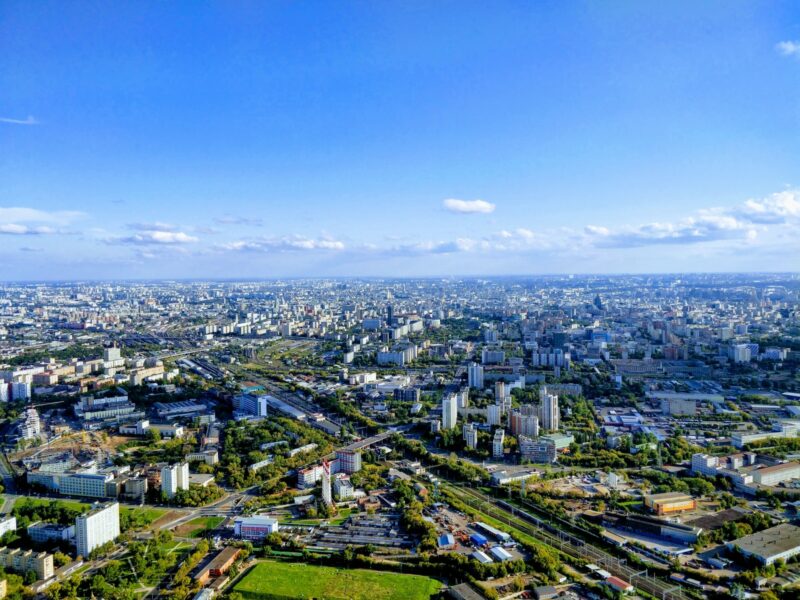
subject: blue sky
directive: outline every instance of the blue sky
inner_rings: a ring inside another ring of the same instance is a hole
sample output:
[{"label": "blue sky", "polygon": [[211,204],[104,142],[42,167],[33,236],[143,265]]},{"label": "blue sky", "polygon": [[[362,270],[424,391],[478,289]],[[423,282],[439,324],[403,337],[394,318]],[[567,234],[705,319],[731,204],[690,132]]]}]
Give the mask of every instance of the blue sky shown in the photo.
[{"label": "blue sky", "polygon": [[308,2],[34,3],[0,2],[0,279],[373,275],[430,275],[797,270],[800,260],[800,6],[797,2]]}]

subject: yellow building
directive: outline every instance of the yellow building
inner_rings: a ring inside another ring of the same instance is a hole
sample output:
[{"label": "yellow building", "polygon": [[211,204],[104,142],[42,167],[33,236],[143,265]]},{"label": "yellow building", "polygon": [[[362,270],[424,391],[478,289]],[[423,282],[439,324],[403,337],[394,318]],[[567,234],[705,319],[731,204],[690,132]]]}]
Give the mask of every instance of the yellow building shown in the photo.
[{"label": "yellow building", "polygon": [[669,492],[665,493],[644,496],[644,505],[657,515],[665,515],[685,511],[694,510],[697,505],[696,500],[689,495],[678,492]]}]

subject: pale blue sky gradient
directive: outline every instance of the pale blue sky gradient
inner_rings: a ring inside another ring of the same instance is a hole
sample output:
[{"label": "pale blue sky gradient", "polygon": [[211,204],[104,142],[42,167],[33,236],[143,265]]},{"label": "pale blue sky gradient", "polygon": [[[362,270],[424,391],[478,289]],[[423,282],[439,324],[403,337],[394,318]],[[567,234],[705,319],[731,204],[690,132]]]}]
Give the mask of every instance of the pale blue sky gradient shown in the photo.
[{"label": "pale blue sky gradient", "polygon": [[[796,2],[219,2],[5,2],[0,8],[0,279],[350,275],[440,275],[575,272],[797,270],[800,259],[800,44],[800,5]],[[460,213],[444,207],[447,199],[484,200],[484,212]]]}]

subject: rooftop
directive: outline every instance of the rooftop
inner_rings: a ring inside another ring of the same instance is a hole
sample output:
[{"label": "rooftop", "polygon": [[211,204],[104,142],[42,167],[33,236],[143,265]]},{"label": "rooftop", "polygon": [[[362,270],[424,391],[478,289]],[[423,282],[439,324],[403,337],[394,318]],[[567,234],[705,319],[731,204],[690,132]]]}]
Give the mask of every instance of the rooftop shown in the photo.
[{"label": "rooftop", "polygon": [[785,523],[735,540],[731,543],[746,553],[753,554],[766,558],[784,553],[800,546],[800,526]]}]

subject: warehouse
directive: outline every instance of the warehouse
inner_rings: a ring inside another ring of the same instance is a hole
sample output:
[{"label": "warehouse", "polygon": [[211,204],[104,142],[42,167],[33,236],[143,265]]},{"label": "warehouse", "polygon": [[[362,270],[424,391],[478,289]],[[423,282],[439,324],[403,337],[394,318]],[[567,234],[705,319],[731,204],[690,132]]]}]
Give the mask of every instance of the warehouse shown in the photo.
[{"label": "warehouse", "polygon": [[665,493],[648,495],[644,497],[644,504],[657,515],[674,514],[672,513],[694,510],[697,505],[695,499],[688,495],[678,492],[667,492]]},{"label": "warehouse", "polygon": [[769,565],[780,559],[784,561],[800,553],[800,526],[785,523],[738,539],[728,543],[727,547],[731,550],[736,548],[747,557],[753,557],[765,565]]}]

